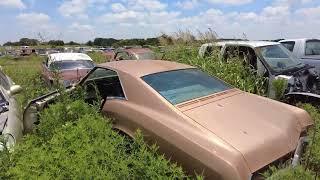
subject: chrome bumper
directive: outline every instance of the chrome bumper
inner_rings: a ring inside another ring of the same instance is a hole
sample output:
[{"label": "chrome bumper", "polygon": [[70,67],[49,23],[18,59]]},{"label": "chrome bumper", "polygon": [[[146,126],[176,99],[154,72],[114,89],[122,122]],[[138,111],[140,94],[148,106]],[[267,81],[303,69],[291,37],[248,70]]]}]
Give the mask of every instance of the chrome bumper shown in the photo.
[{"label": "chrome bumper", "polygon": [[302,155],[303,149],[307,144],[308,140],[306,136],[302,137],[301,137],[298,142],[294,155],[292,161],[292,166],[294,167],[298,165],[299,165],[299,161]]}]

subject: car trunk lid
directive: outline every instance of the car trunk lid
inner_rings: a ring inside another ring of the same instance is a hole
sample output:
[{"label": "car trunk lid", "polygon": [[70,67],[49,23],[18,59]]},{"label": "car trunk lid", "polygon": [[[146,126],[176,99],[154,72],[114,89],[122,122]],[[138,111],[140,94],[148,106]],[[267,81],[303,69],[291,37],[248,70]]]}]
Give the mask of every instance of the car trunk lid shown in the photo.
[{"label": "car trunk lid", "polygon": [[303,127],[310,123],[309,121],[305,122],[299,122],[296,114],[278,102],[270,100],[266,100],[265,98],[247,93],[239,93],[239,91],[224,94],[220,96],[209,98],[204,102],[193,104],[191,108],[184,107],[182,111],[186,115],[221,138],[242,153],[250,169],[253,172],[265,166],[283,156],[294,150],[296,146]]}]

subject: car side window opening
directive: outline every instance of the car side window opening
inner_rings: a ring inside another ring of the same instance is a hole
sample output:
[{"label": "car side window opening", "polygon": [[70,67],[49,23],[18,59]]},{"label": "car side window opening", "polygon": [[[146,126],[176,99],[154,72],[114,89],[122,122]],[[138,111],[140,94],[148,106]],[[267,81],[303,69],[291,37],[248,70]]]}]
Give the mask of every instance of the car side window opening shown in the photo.
[{"label": "car side window opening", "polygon": [[224,58],[227,60],[231,60],[235,58],[238,59],[243,60],[244,64],[244,65],[248,65],[253,69],[257,70],[257,57],[255,52],[252,48],[244,46],[228,46],[225,51]]},{"label": "car side window opening", "polygon": [[285,42],[282,42],[280,43],[290,51],[293,52],[294,46],[295,46],[295,42],[293,41],[289,41]]},{"label": "car side window opening", "polygon": [[108,98],[119,98],[124,99],[125,97],[120,80],[117,73],[115,71],[107,69],[101,68],[96,68],[95,70],[88,75],[83,84],[85,89],[86,95],[86,101],[91,104],[95,102],[101,102],[101,100],[105,100]]},{"label": "car side window opening", "polygon": [[306,43],[305,55],[320,55],[320,40],[308,40]]},{"label": "car side window opening", "polygon": [[207,46],[207,48],[206,48],[204,56],[207,57],[207,56],[211,56],[215,53],[219,53],[221,50],[222,46],[209,46],[211,45]]}]

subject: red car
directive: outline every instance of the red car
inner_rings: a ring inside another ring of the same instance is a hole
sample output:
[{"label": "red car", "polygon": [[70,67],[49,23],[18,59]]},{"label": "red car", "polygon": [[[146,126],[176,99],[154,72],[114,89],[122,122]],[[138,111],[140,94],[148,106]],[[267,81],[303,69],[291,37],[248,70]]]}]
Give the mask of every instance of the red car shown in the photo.
[{"label": "red car", "polygon": [[155,53],[151,50],[148,48],[122,48],[124,49],[119,49],[117,50],[113,59],[117,61],[122,60],[155,60],[156,58]]},{"label": "red car", "polygon": [[104,55],[107,61],[108,61],[112,60],[115,54],[114,49],[112,48],[107,48],[109,49],[105,49],[103,52]]},{"label": "red car", "polygon": [[58,80],[60,84],[64,85],[65,87],[70,85],[78,81],[83,77],[95,66],[93,61],[88,55],[81,53],[56,53],[48,55],[45,61],[42,66],[42,76],[45,82],[50,86],[52,86],[56,79],[57,80]]}]

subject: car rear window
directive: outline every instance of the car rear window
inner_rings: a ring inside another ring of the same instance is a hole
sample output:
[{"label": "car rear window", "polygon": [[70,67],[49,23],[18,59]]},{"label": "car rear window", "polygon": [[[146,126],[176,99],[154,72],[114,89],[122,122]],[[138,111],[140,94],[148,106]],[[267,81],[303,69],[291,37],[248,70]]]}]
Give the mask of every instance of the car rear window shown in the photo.
[{"label": "car rear window", "polygon": [[143,80],[160,94],[167,100],[172,104],[175,105],[186,101],[205,96],[230,89],[231,87],[222,81],[214,77],[208,75],[197,69],[185,69],[181,70],[177,70],[158,73],[149,75],[142,77]]},{"label": "car rear window", "polygon": [[306,48],[305,52],[306,50],[305,54],[308,55],[320,55],[320,40],[308,40],[306,43]]}]

